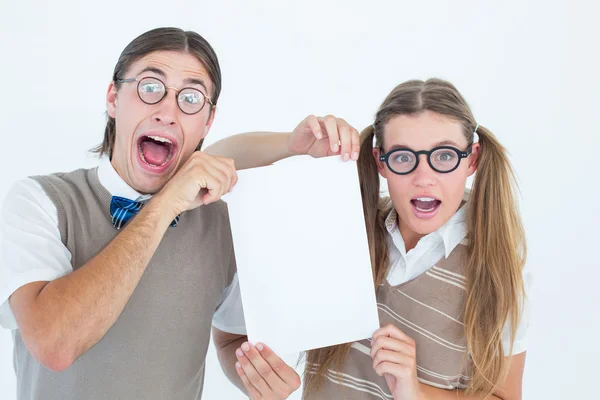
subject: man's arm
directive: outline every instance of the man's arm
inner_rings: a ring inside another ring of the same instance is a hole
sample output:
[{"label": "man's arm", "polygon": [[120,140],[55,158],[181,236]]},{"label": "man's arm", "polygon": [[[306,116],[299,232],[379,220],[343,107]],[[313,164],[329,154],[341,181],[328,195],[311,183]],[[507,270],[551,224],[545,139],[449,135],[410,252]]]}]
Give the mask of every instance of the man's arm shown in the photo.
[{"label": "man's arm", "polygon": [[20,288],[12,294],[9,301],[25,344],[35,358],[52,371],[62,371],[103,337],[119,316],[138,283],[149,261],[159,244],[165,231],[172,220],[162,210],[159,202],[151,201],[111,243],[95,257],[74,272],[50,282],[33,282]]},{"label": "man's arm", "polygon": [[[228,191],[236,183],[235,168],[232,161],[213,157],[198,153],[193,156],[171,180],[109,244],[93,258],[74,272],[49,282],[32,282],[17,289],[8,299],[25,344],[34,357],[49,369],[59,371],[66,369],[80,356],[100,340],[114,323],[124,308],[174,217],[185,210],[215,201]],[[214,176],[206,171],[210,164],[209,170],[218,171]]]},{"label": "man's arm", "polygon": [[225,332],[213,327],[212,329],[213,339],[217,352],[219,362],[224,373],[231,382],[246,394],[248,393],[238,373],[237,373],[235,365],[237,361],[237,358],[235,353],[247,339],[247,335],[241,335]]}]

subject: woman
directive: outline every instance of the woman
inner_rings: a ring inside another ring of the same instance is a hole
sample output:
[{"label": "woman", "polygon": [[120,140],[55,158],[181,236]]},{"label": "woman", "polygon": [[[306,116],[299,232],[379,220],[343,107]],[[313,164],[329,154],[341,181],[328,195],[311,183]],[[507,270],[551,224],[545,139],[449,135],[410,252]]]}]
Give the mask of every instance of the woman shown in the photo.
[{"label": "woman", "polygon": [[[382,328],[369,340],[308,351],[303,396],[307,399],[391,399],[520,398],[525,355],[524,281],[523,277],[526,249],[524,233],[517,207],[513,173],[504,149],[489,130],[478,125],[467,103],[452,84],[438,79],[408,81],[396,87],[381,104],[373,124],[361,132],[358,162],[364,211]],[[272,155],[268,160],[253,149],[252,142],[258,143],[257,135],[241,136],[234,140],[244,141],[245,158],[238,167],[263,165],[294,153],[324,155],[323,145],[331,155],[341,151],[335,147],[339,139],[345,159],[356,158],[356,136],[343,120],[322,119],[319,124],[312,118],[299,126],[290,138],[261,137],[263,153]],[[262,398],[252,381],[260,378],[251,369],[256,352],[237,359],[241,362],[237,370],[253,398]],[[379,174],[388,181],[389,197],[381,198]],[[465,189],[467,178],[476,173],[471,193]],[[308,129],[316,136],[309,140]]]}]

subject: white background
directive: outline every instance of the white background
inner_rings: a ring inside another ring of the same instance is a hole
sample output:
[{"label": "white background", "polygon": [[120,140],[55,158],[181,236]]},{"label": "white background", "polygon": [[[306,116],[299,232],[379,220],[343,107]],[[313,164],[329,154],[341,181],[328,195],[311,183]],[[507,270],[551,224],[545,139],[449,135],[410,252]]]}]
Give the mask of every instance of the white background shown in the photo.
[{"label": "white background", "polygon": [[[599,218],[597,208],[600,180],[597,173],[600,146],[597,117],[600,104],[598,3],[577,1],[512,1],[497,2],[467,1],[299,1],[293,3],[273,0],[256,2],[146,1],[53,2],[0,0],[1,153],[0,198],[14,180],[27,175],[71,170],[96,163],[85,151],[101,141],[104,127],[105,92],[120,51],[136,36],[151,28],[170,25],[198,31],[214,45],[220,59],[224,80],[218,115],[208,143],[234,133],[252,130],[291,130],[305,115],[331,113],[343,117],[360,129],[371,123],[378,105],[395,85],[407,79],[437,76],[454,82],[470,103],[480,123],[492,129],[510,151],[522,187],[522,211],[529,242],[529,263],[536,275],[532,296],[534,304],[524,384],[524,399],[595,398],[600,347],[596,339],[600,338],[597,242]],[[243,397],[224,379],[212,350],[207,361],[205,399],[235,399]],[[9,331],[0,331],[0,392],[3,399],[13,400],[15,383],[11,354],[12,346]]]}]

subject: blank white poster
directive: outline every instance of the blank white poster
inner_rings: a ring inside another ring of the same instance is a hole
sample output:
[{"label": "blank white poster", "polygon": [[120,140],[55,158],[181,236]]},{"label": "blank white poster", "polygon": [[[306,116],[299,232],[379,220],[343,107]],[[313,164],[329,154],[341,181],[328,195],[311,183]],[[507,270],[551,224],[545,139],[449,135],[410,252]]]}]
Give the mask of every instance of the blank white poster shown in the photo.
[{"label": "blank white poster", "polygon": [[240,171],[238,183],[231,193],[224,198],[228,203],[246,325],[249,339],[252,343],[263,342],[281,356],[308,350],[368,338],[379,328],[379,323],[356,162],[344,162],[338,157],[315,159],[308,157],[296,157],[268,167]]}]

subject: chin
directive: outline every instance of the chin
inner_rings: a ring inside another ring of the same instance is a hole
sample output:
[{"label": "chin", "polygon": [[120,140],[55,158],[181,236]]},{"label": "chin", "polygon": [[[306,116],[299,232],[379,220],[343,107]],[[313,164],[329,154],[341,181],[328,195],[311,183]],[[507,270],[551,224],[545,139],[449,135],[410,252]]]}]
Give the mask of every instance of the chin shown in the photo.
[{"label": "chin", "polygon": [[432,221],[426,222],[428,223],[423,223],[419,221],[419,222],[411,224],[411,229],[413,230],[420,235],[427,235],[431,233],[436,231],[443,224],[436,224],[436,223]]}]

